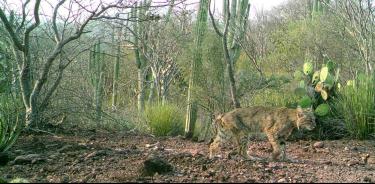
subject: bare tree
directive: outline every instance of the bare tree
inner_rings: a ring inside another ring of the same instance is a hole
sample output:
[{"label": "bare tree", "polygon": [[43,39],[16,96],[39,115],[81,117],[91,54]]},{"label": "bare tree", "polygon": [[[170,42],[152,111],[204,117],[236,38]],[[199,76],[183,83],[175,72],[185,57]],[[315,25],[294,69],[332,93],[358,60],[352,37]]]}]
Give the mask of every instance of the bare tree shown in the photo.
[{"label": "bare tree", "polygon": [[[101,1],[94,3],[85,1],[73,0],[61,0],[56,4],[52,5],[52,15],[46,15],[40,11],[41,0],[36,0],[33,5],[27,0],[22,5],[19,9],[20,20],[15,24],[10,21],[8,16],[11,11],[18,12],[14,9],[8,9],[5,1],[0,8],[0,19],[6,29],[8,36],[12,43],[13,54],[19,70],[18,75],[20,86],[20,91],[26,111],[26,127],[33,124],[38,120],[39,112],[43,111],[55,90],[59,85],[65,68],[70,64],[72,60],[65,61],[58,59],[64,51],[64,48],[70,43],[79,39],[84,34],[88,32],[86,29],[91,21],[102,19],[112,19],[121,18],[118,14],[112,16],[110,10],[123,9],[127,9],[134,6],[134,2],[123,1],[119,1],[108,3]],[[53,35],[53,40],[54,44],[52,49],[46,58],[41,61],[41,68],[34,72],[39,76],[31,78],[31,69],[34,65],[32,54],[35,51],[31,47],[32,40],[36,38],[32,35],[41,27],[41,23],[44,25],[48,25]],[[56,72],[51,70],[52,66],[56,61],[60,61],[57,72],[58,77],[52,82],[53,84],[49,86],[44,85],[50,80],[50,76]],[[44,96],[40,91],[45,91]],[[32,15],[27,13],[32,11]],[[42,19],[46,19],[45,23]]]},{"label": "bare tree", "polygon": [[319,0],[323,3],[328,6],[330,10],[336,14],[345,25],[345,31],[354,39],[363,62],[365,69],[366,73],[369,74],[373,71],[372,66],[374,62],[375,33],[375,8],[374,1],[370,0],[344,0],[336,1],[329,3],[330,2]]}]

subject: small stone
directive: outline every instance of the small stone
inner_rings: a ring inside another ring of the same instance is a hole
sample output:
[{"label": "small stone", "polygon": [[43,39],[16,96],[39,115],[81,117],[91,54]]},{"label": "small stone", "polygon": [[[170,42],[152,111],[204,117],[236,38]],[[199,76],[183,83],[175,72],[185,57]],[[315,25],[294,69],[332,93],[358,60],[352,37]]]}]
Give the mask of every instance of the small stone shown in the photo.
[{"label": "small stone", "polygon": [[215,176],[216,172],[213,170],[209,170],[208,173],[210,177],[211,177]]},{"label": "small stone", "polygon": [[359,161],[354,160],[350,160],[352,161],[348,161],[350,162],[346,165],[351,166],[359,164]]},{"label": "small stone", "polygon": [[370,164],[375,165],[375,157],[374,156],[370,156],[367,160],[367,164]]},{"label": "small stone", "polygon": [[202,171],[206,171],[207,170],[207,166],[206,165],[202,165]]},{"label": "small stone", "polygon": [[284,178],[282,178],[278,180],[277,183],[285,183],[286,181],[286,179]]},{"label": "small stone", "polygon": [[314,143],[313,147],[316,148],[323,148],[324,147],[324,143],[320,141],[321,142],[318,142]]},{"label": "small stone", "polygon": [[368,158],[371,156],[368,154],[366,154],[362,156],[361,159],[365,165],[366,164],[368,163]]},{"label": "small stone", "polygon": [[31,154],[27,155],[22,155],[15,158],[14,163],[15,164],[27,164],[31,163],[33,164],[40,161],[45,161],[45,159],[40,156],[42,155],[36,154]]},{"label": "small stone", "polygon": [[367,176],[366,175],[363,179],[364,182],[372,182],[371,178]]},{"label": "small stone", "polygon": [[349,151],[350,149],[347,147],[344,148],[345,151]]},{"label": "small stone", "polygon": [[173,166],[165,160],[157,156],[151,155],[144,161],[143,166],[140,170],[141,174],[144,176],[152,176],[156,173],[162,174],[170,172],[173,170]]},{"label": "small stone", "polygon": [[306,146],[301,149],[305,152],[308,152],[309,148],[309,146]]},{"label": "small stone", "polygon": [[101,156],[105,156],[108,155],[107,151],[105,150],[98,150],[100,151],[95,151],[89,154],[85,157],[85,160],[92,158],[92,159],[96,159]]},{"label": "small stone", "polygon": [[327,161],[322,161],[320,162],[321,164],[330,165],[332,164],[332,161],[329,161],[325,160]]},{"label": "small stone", "polygon": [[72,145],[66,145],[61,148],[57,150],[57,151],[61,153],[62,152],[70,151],[73,147]]}]

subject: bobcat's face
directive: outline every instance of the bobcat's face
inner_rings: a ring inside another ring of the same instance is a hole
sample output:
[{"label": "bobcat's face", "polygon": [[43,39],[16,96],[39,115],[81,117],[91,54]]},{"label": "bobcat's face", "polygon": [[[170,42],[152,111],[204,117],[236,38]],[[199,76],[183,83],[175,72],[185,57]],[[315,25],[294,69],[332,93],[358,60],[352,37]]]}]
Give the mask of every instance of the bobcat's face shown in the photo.
[{"label": "bobcat's face", "polygon": [[302,128],[306,129],[310,131],[314,129],[316,127],[315,116],[311,108],[310,108],[306,110],[300,109],[302,108],[297,108],[297,128]]}]

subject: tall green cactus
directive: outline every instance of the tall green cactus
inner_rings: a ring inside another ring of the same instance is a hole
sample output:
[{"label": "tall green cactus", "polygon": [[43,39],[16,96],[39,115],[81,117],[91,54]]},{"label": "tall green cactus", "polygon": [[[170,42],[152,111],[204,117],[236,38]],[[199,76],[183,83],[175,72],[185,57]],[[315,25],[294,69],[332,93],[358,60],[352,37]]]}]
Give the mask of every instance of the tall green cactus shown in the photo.
[{"label": "tall green cactus", "polygon": [[[231,51],[231,55],[233,63],[234,64],[237,62],[240,55],[240,43],[244,38],[245,33],[247,29],[247,26],[250,8],[249,0],[237,0],[237,2],[233,0],[232,6],[232,10],[233,18],[230,30],[230,35],[234,36],[227,40],[230,44]],[[234,8],[234,5],[236,5],[236,8]]]},{"label": "tall green cactus", "polygon": [[[215,23],[214,18],[212,13],[210,13],[211,19],[213,23],[215,31],[222,39],[224,55],[225,60],[227,64],[227,69],[229,80],[231,96],[234,108],[237,108],[241,106],[239,101],[237,97],[237,92],[234,75],[234,71],[233,67],[238,59],[241,51],[240,44],[243,40],[245,31],[247,30],[247,23],[249,15],[250,7],[249,0],[233,0],[231,1],[227,0],[223,1],[224,10],[225,16],[224,14],[225,21],[224,30],[222,31],[219,30]],[[231,2],[231,5],[228,4]]]},{"label": "tall green cactus", "polygon": [[190,73],[189,85],[188,92],[188,100],[187,98],[188,104],[186,117],[185,128],[185,137],[190,138],[192,137],[192,135],[197,117],[197,113],[198,109],[196,95],[194,92],[195,89],[198,85],[198,81],[203,80],[199,76],[202,66],[202,45],[205,35],[207,28],[207,22],[209,3],[208,5],[209,0],[201,0],[198,12],[198,18],[196,23],[195,32],[195,36],[194,45],[195,43],[193,61],[191,62]]},{"label": "tall green cactus", "polygon": [[105,65],[104,60],[104,55],[101,51],[100,45],[101,45],[100,39],[96,45],[95,43],[93,50],[91,51],[90,58],[90,63],[89,67],[91,76],[91,82],[94,88],[94,97],[96,113],[96,121],[99,122],[102,118],[102,103],[103,97],[104,73],[104,69]]},{"label": "tall green cactus", "polygon": [[[139,39],[139,38],[143,38],[145,25],[143,22],[139,21],[135,21],[134,23],[133,21],[133,30],[135,34],[134,37],[134,43],[136,48],[134,50],[136,62],[138,77],[138,89],[137,102],[138,112],[141,112],[140,113],[144,111],[145,103],[144,96],[145,98],[145,84],[144,86],[145,78],[145,74],[146,60],[140,52],[141,46]],[[134,18],[138,18],[142,20],[146,18],[146,13],[148,10],[150,6],[149,6],[151,2],[150,0],[146,0],[142,1],[139,1],[136,7],[132,8],[131,11],[131,16]],[[143,42],[147,42],[147,40],[142,40]]]}]

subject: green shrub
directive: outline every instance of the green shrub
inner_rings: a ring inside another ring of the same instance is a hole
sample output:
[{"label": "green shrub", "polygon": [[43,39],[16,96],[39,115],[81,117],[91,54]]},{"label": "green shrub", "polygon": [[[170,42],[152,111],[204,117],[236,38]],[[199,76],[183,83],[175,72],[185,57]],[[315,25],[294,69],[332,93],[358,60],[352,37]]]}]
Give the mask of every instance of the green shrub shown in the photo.
[{"label": "green shrub", "polygon": [[[298,100],[298,96],[295,95],[293,91],[290,91],[289,87],[285,86],[278,89],[265,89],[258,93],[254,95],[252,99],[248,101],[252,103],[248,105],[250,106],[255,105],[270,106],[281,107],[285,106],[290,108],[294,108],[298,106],[297,105],[296,101]],[[279,92],[282,91],[284,92]]]},{"label": "green shrub", "polygon": [[22,107],[22,103],[18,100],[15,99],[9,95],[4,94],[0,94],[0,152],[3,152],[10,148],[14,143],[18,137],[23,127],[24,123],[24,121],[22,113],[23,112]]},{"label": "green shrub", "polygon": [[371,76],[359,75],[353,84],[353,81],[348,85],[342,88],[341,92],[335,102],[337,116],[343,118],[345,125],[345,127],[350,135],[356,138],[363,139],[370,138],[371,136],[375,137],[375,73]]},{"label": "green shrub", "polygon": [[144,116],[151,130],[152,134],[156,135],[157,136],[173,136],[178,135],[183,133],[183,121],[184,123],[183,113],[179,107],[173,104],[157,104],[155,105],[147,106],[145,110]]}]

